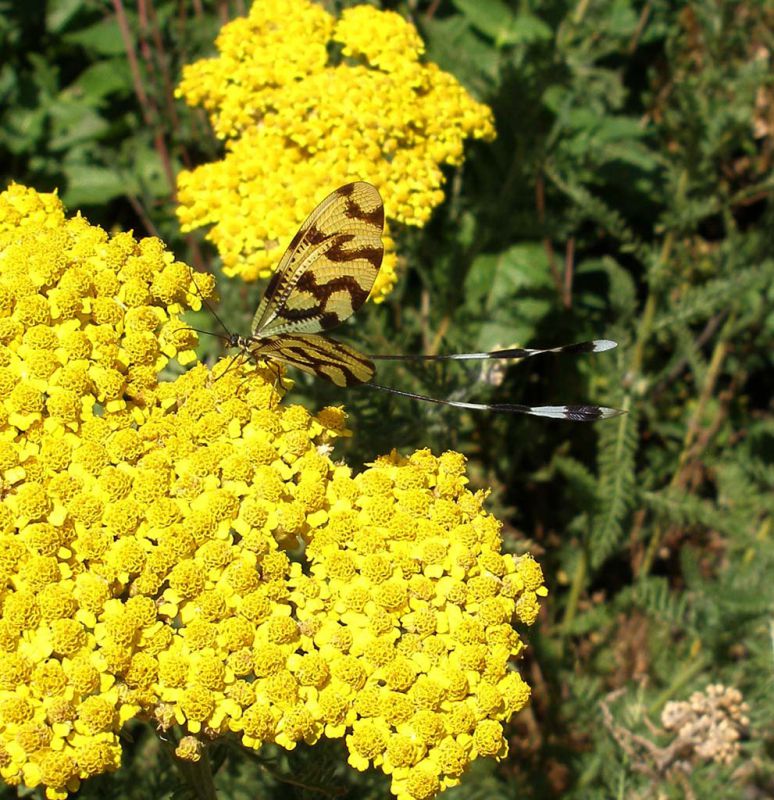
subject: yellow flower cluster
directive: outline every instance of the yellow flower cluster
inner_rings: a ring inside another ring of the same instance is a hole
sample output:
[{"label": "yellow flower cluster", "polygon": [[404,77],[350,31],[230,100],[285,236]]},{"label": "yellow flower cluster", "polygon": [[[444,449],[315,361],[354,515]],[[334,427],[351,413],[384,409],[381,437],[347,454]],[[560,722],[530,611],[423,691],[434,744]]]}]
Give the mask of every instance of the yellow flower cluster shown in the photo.
[{"label": "yellow flower cluster", "polygon": [[[111,237],[79,216],[66,220],[58,197],[13,184],[2,196],[0,207],[0,341],[5,353],[0,382],[6,409],[2,422],[27,433],[40,430],[59,437],[92,419],[94,403],[100,404],[104,420],[118,418],[124,427],[142,420],[154,398],[157,374],[173,356],[182,364],[195,360],[195,334],[180,323],[178,315],[187,307],[200,307],[199,294],[195,294],[189,266],[176,261],[157,238],[138,242],[127,232]],[[201,279],[205,292],[213,282]]]},{"label": "yellow flower cluster", "polygon": [[327,735],[340,735],[346,725],[350,765],[360,770],[375,765],[392,777],[391,791],[400,798],[423,800],[458,782],[466,767],[479,755],[501,758],[508,752],[501,725],[526,704],[531,690],[518,674],[508,668],[509,659],[520,654],[524,646],[511,624],[514,615],[525,624],[533,624],[538,611],[538,597],[545,594],[541,569],[531,556],[515,558],[501,553],[500,523],[481,508],[487,493],[466,490],[465,457],[453,451],[436,458],[426,449],[404,459],[394,454],[381,458],[356,477],[346,467],[335,470],[328,488],[328,520],[316,532],[306,551],[311,576],[299,576],[293,586],[318,588],[309,604],[300,604],[297,613],[301,626],[314,628],[316,683],[308,704],[321,712]]},{"label": "yellow flower cluster", "polygon": [[[247,17],[232,21],[221,30],[216,43],[221,55],[186,67],[177,93],[191,105],[203,105],[218,136],[226,141],[226,158],[180,174],[178,215],[184,230],[213,224],[208,236],[218,247],[227,275],[239,275],[248,280],[268,276],[293,235],[312,208],[336,187],[358,178],[373,183],[383,195],[387,219],[422,227],[444,197],[441,164],[462,164],[465,138],[494,138],[491,109],[473,100],[453,76],[422,60],[423,44],[414,27],[395,13],[363,5],[344,10],[338,20],[311,0],[262,0],[254,3]],[[396,255],[388,234],[385,260],[371,297],[378,303],[395,284]]]},{"label": "yellow flower cluster", "polygon": [[[343,411],[329,407],[314,416],[301,406],[279,404],[274,371],[261,365],[196,367],[171,382],[159,383],[158,370],[172,357],[187,359],[195,339],[176,319],[199,298],[187,267],[174,261],[158,240],[108,234],[79,217],[66,220],[57,197],[15,186],[0,196],[0,568],[5,576],[0,604],[0,775],[9,785],[45,786],[48,798],[64,798],[87,778],[119,767],[121,726],[133,717],[151,720],[161,729],[178,728],[177,757],[197,761],[208,739],[235,734],[251,749],[270,741],[289,749],[327,737],[345,737],[353,767],[376,766],[392,776],[392,792],[407,800],[425,800],[458,781],[472,758],[505,754],[502,724],[528,700],[529,688],[508,664],[524,648],[510,621],[534,622],[544,590],[541,569],[531,557],[514,558],[500,553],[499,523],[482,509],[486,493],[467,490],[462,455],[418,452],[408,458],[382,457],[359,475],[330,459],[331,441],[347,433]],[[291,561],[287,552],[305,544],[305,562]],[[201,275],[196,284],[211,291],[211,282]]]}]

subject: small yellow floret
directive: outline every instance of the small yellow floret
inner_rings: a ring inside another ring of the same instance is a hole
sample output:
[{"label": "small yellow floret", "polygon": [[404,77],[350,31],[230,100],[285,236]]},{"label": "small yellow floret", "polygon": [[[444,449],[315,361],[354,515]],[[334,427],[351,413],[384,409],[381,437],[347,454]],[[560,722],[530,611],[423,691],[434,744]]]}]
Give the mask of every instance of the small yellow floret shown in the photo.
[{"label": "small yellow floret", "polygon": [[[423,227],[444,197],[442,164],[462,164],[464,142],[467,138],[493,139],[494,132],[491,109],[475,101],[453,76],[422,60],[424,45],[415,27],[397,14],[362,5],[344,10],[338,20],[310,0],[261,1],[253,3],[248,16],[228,23],[217,38],[218,56],[187,66],[177,92],[189,105],[205,107],[217,135],[228,142],[226,158],[178,175],[179,217],[184,230],[212,224],[208,236],[219,249],[226,274],[253,280],[270,274],[295,231],[316,203],[338,186],[359,178],[374,183],[383,195],[388,223],[385,235],[386,254],[371,295],[377,303],[388,295],[397,279],[397,260],[388,221]],[[312,112],[308,98],[316,98]],[[340,47],[341,57],[331,56]]]}]

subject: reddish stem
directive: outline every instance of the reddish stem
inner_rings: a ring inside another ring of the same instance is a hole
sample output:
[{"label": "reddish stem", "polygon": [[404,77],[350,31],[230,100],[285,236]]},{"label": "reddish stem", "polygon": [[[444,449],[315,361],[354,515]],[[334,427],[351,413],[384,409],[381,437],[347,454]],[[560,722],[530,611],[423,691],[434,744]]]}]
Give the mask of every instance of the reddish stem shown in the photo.
[{"label": "reddish stem", "polygon": [[[550,271],[560,297],[564,296],[562,280],[555,261],[555,255],[553,245],[548,236],[543,236],[542,242],[547,255]],[[539,174],[536,179],[535,188],[535,200],[538,220],[542,229],[545,224],[545,184],[542,174]]]},{"label": "reddish stem", "polygon": [[572,305],[572,291],[574,271],[575,238],[571,237],[568,242],[566,249],[563,296],[563,300],[565,308],[570,309]]},{"label": "reddish stem", "polygon": [[176,200],[176,181],[169,152],[162,131],[157,123],[158,115],[155,105],[145,89],[139,63],[135,49],[130,28],[122,0],[113,0],[117,21],[127,54],[135,92],[139,102],[144,122],[153,132],[154,146],[159,155],[170,188],[172,200]]}]

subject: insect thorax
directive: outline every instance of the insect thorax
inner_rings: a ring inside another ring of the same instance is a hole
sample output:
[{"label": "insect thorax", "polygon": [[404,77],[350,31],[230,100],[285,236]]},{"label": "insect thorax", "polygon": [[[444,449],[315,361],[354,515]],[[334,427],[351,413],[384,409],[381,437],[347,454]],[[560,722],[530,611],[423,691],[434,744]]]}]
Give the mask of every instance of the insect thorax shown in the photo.
[{"label": "insect thorax", "polygon": [[232,348],[238,348],[242,350],[248,349],[254,342],[254,340],[237,334],[231,334],[228,339],[228,346]]}]

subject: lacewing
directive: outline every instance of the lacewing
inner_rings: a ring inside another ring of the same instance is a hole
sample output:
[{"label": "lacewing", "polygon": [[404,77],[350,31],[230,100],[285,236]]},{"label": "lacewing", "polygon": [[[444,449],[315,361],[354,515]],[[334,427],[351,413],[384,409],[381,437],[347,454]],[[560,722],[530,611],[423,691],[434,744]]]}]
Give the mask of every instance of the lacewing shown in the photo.
[{"label": "lacewing", "polygon": [[403,360],[424,361],[528,358],[548,353],[574,354],[600,352],[614,348],[616,343],[605,338],[550,348],[513,348],[487,352],[440,355],[367,355],[326,335],[357,311],[367,300],[379,271],[383,255],[384,208],[379,192],[369,183],[358,181],[338,188],[320,203],[301,226],[285,252],[254,315],[249,337],[232,334],[214,311],[210,309],[226,332],[224,340],[247,358],[292,366],[342,387],[365,385],[400,396],[457,408],[514,413],[584,422],[617,416],[624,411],[596,405],[533,406],[507,403],[483,404],[439,399],[373,383],[376,360]]}]

